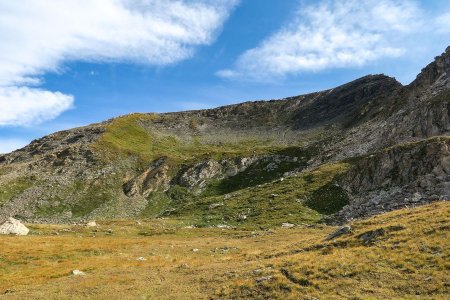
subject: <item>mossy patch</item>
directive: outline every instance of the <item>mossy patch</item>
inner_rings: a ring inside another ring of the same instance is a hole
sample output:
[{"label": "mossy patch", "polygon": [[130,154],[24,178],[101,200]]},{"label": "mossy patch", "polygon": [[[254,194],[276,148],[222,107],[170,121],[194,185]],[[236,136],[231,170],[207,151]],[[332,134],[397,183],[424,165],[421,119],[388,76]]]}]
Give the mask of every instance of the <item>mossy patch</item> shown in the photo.
[{"label": "mossy patch", "polygon": [[152,120],[157,117],[154,115],[149,115],[134,114],[115,119],[108,124],[105,132],[101,138],[94,147],[99,150],[107,150],[102,152],[107,158],[112,159],[117,155],[134,155],[146,161],[152,158],[152,138],[149,132],[139,125],[138,121],[141,119]]},{"label": "mossy patch", "polygon": [[35,214],[39,216],[46,217],[57,215],[62,213],[66,211],[70,211],[70,206],[64,203],[64,201],[61,197],[57,196],[55,196],[48,199],[48,204],[46,205],[42,205],[37,208]]},{"label": "mossy patch", "polygon": [[108,186],[101,183],[94,184],[85,186],[82,182],[76,182],[75,185],[77,190],[80,189],[84,189],[79,199],[71,205],[71,212],[74,217],[82,217],[86,215],[102,205],[108,202],[114,200],[115,196],[112,190],[108,188]]},{"label": "mossy patch", "polygon": [[5,203],[9,201],[13,198],[22,193],[27,189],[34,185],[34,180],[30,178],[24,177],[20,177],[5,183],[0,184],[0,205]]},{"label": "mossy patch", "polygon": [[270,140],[257,138],[250,136],[245,140],[225,142],[204,142],[200,133],[190,134],[186,134],[181,138],[175,134],[170,134],[158,132],[151,129],[151,123],[163,117],[153,114],[133,114],[112,120],[110,124],[108,124],[105,132],[98,142],[93,146],[94,150],[100,152],[105,159],[114,161],[125,156],[132,156],[137,157],[142,164],[147,164],[151,161],[165,155],[173,166],[177,166],[183,163],[192,163],[203,159],[212,158],[218,160],[231,157],[248,156],[261,154],[272,153],[283,149],[287,146],[278,144],[274,145]]},{"label": "mossy patch", "polygon": [[157,192],[159,193],[153,193],[150,198],[149,197],[148,203],[143,211],[142,210],[141,216],[145,218],[155,218],[160,216],[168,209],[169,209],[172,202],[172,200],[167,194],[162,192]]}]

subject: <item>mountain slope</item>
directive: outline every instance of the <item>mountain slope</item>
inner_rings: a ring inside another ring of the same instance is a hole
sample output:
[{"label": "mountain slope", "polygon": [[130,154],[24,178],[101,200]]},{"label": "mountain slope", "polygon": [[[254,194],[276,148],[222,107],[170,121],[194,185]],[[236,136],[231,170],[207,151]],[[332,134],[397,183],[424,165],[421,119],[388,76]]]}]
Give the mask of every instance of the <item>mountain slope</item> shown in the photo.
[{"label": "mountain slope", "polygon": [[339,222],[397,208],[448,198],[450,194],[449,144],[450,84],[450,48],[425,68],[409,86],[403,86],[394,79],[383,75],[370,75],[330,90],[278,100],[250,102],[207,110],[160,114],[132,114],[92,125],[56,133],[35,141],[24,148],[0,157],[0,221],[12,216],[28,221],[47,222],[70,222],[93,218],[119,218],[166,217],[181,218],[200,226],[224,225],[231,226],[275,226],[287,221],[295,223],[325,221]]}]

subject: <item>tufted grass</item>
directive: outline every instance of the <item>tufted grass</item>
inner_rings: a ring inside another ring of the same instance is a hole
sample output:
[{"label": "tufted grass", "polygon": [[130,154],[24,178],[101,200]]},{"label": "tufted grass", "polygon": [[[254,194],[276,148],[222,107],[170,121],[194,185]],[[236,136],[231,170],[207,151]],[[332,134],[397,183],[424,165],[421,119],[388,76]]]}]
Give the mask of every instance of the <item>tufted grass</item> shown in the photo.
[{"label": "tufted grass", "polygon": [[[129,220],[99,221],[99,226],[94,228],[75,225],[28,225],[32,232],[26,237],[0,236],[0,294],[6,299],[297,299],[449,299],[449,225],[450,205],[447,201],[411,209],[405,209],[354,222],[350,234],[325,243],[324,238],[336,228],[324,225],[300,226],[288,229],[279,227],[271,230],[255,230],[204,228],[183,228],[189,224],[171,219],[165,219],[137,222]],[[360,234],[382,228],[387,232],[368,245],[357,239]],[[77,277],[70,274],[75,268],[86,272],[86,276]]]}]

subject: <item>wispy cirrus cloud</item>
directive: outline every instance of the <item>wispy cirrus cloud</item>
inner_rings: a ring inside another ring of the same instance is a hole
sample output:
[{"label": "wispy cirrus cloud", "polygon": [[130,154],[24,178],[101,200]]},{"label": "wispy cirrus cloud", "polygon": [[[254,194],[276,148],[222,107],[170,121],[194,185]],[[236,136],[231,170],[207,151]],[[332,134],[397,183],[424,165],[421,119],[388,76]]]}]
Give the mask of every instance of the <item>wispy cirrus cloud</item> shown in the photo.
[{"label": "wispy cirrus cloud", "polygon": [[401,38],[420,31],[424,23],[424,13],[415,1],[385,0],[365,0],[331,1],[326,0],[306,6],[301,6],[294,18],[289,24],[260,43],[260,45],[243,53],[230,69],[221,70],[216,73],[223,78],[251,80],[266,80],[309,71],[320,71],[324,69],[361,66],[381,58],[401,56],[405,51],[401,43]]},{"label": "wispy cirrus cloud", "polygon": [[0,108],[0,126],[9,125],[17,126],[34,124],[51,119],[73,106],[73,96],[37,88],[41,80],[40,76],[47,72],[57,72],[66,61],[110,62],[114,61],[129,62],[153,65],[164,65],[176,63],[193,55],[196,47],[212,43],[231,10],[239,0],[74,0],[57,1],[35,0],[0,1]]}]

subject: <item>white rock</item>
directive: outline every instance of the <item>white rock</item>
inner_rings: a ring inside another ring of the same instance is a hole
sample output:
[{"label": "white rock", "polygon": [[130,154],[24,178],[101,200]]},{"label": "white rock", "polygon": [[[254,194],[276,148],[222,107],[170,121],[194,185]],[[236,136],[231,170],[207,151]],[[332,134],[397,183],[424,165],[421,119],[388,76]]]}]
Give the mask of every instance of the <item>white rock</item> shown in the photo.
[{"label": "white rock", "polygon": [[232,228],[228,225],[224,224],[220,224],[216,226],[218,227],[216,228],[223,228],[221,229],[226,228]]},{"label": "white rock", "polygon": [[413,202],[418,202],[422,199],[422,195],[420,193],[416,192],[416,194],[415,192],[411,200]]},{"label": "white rock", "polygon": [[282,225],[281,226],[286,228],[290,228],[295,226],[295,224],[289,223],[282,223]]},{"label": "white rock", "polygon": [[86,275],[86,273],[77,269],[72,271],[72,275],[77,276],[82,276]]},{"label": "white rock", "polygon": [[89,227],[96,227],[97,225],[95,221],[91,221],[85,224],[87,225],[84,226]]},{"label": "white rock", "polygon": [[142,261],[146,261],[147,259],[143,257],[139,257],[135,260]]},{"label": "white rock", "polygon": [[18,220],[15,219],[11,217],[9,219],[0,226],[0,234],[6,234],[23,235],[27,235],[29,231],[29,229]]},{"label": "white rock", "polygon": [[192,248],[192,252],[198,252],[200,250],[198,248],[194,248],[193,250]]}]

